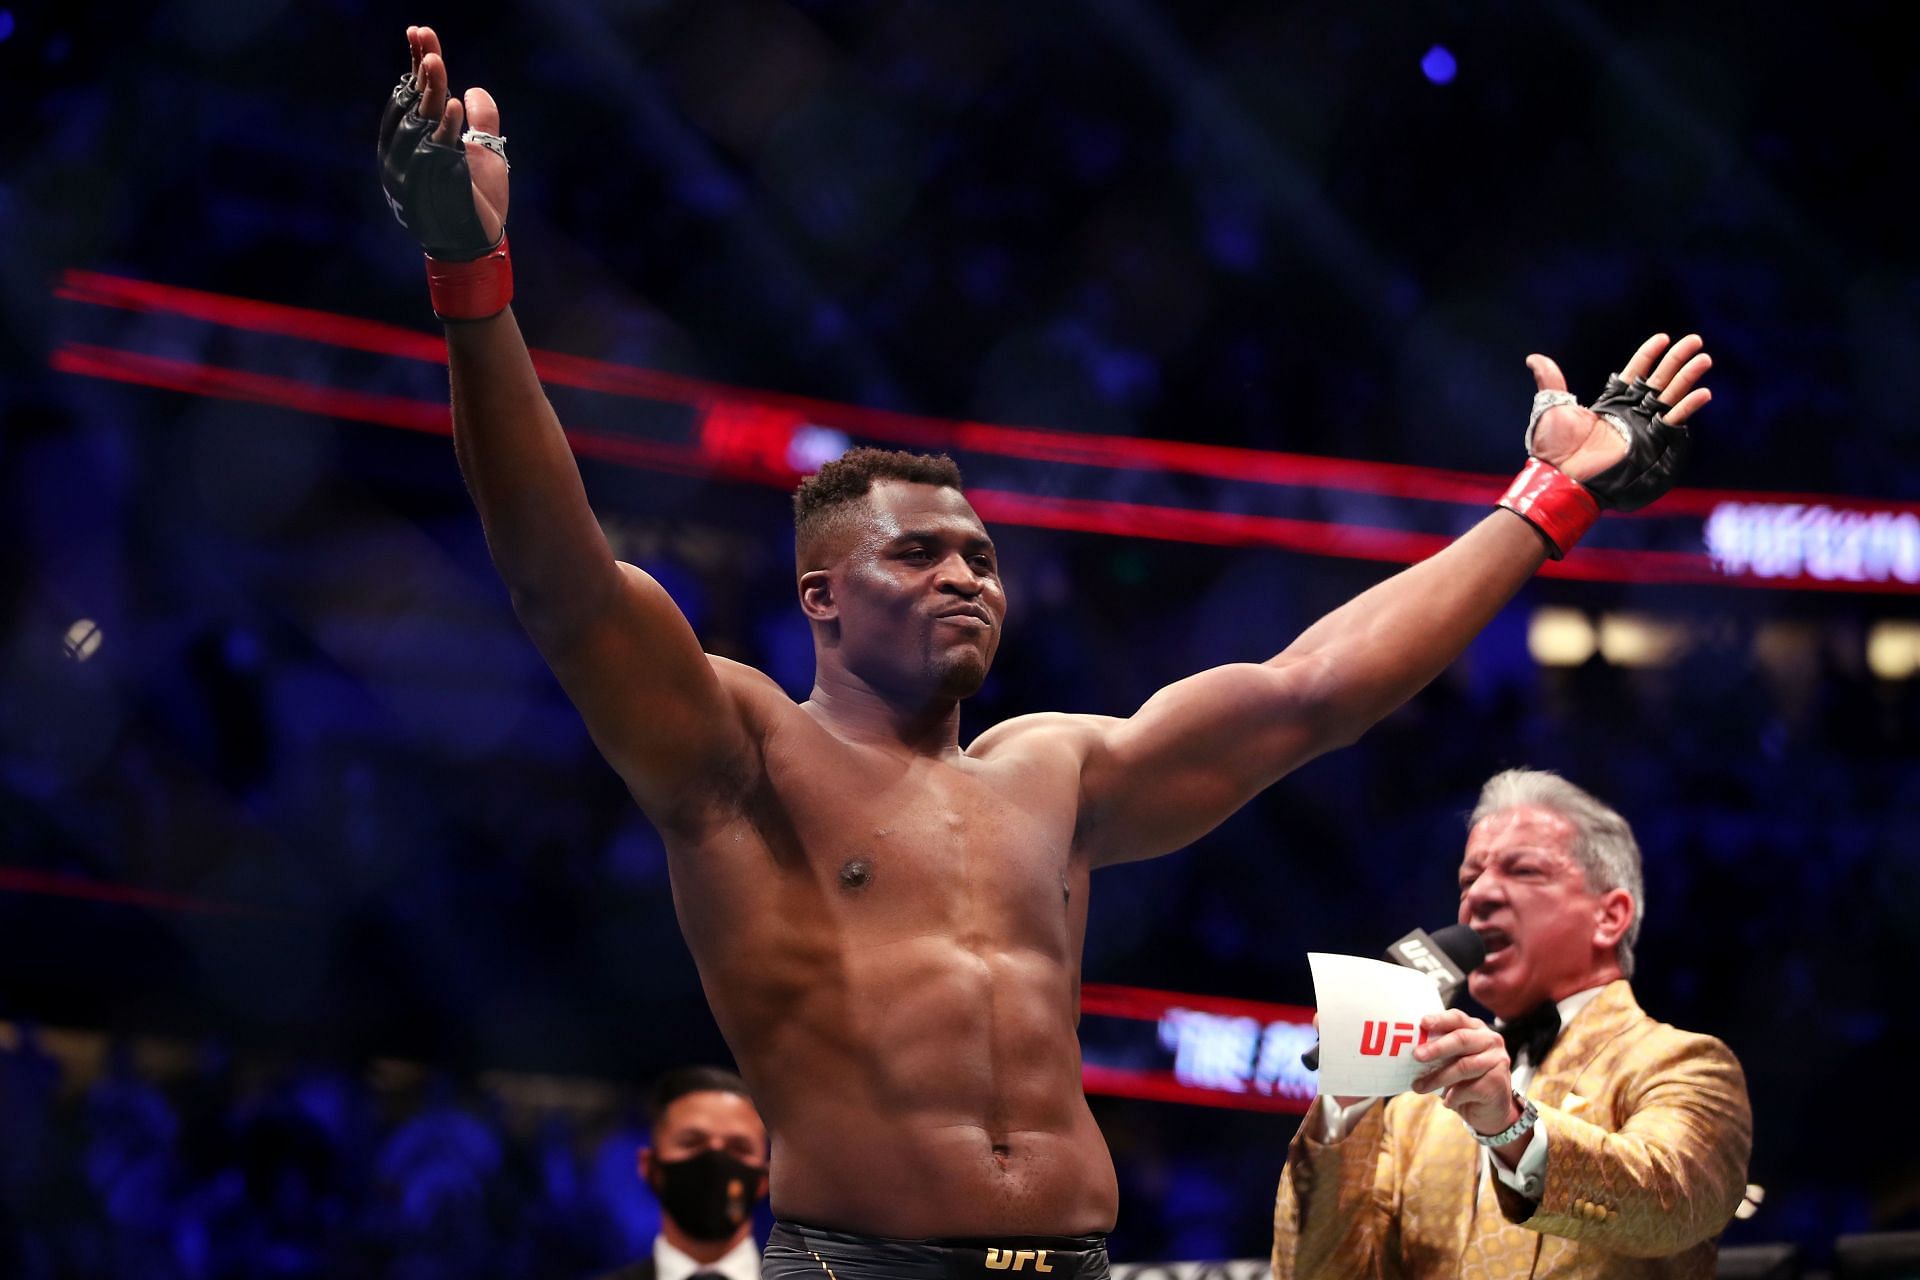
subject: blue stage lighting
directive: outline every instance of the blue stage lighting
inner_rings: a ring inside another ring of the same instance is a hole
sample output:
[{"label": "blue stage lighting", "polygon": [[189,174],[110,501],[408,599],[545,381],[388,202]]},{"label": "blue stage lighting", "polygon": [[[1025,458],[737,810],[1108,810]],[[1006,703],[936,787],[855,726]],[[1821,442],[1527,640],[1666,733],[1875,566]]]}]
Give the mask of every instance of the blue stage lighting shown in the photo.
[{"label": "blue stage lighting", "polygon": [[1421,60],[1421,68],[1424,75],[1434,84],[1443,85],[1451,83],[1455,77],[1457,70],[1457,63],[1455,57],[1445,46],[1437,44],[1429,49]]}]

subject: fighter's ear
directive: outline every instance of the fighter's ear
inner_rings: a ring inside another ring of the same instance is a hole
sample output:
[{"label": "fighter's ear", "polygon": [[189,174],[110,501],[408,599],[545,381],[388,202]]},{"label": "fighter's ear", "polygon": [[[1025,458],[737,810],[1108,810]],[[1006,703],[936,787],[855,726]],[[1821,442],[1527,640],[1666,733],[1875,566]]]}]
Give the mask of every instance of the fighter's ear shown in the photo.
[{"label": "fighter's ear", "polygon": [[641,1181],[649,1187],[653,1186],[654,1153],[650,1147],[644,1146],[637,1149],[636,1160],[637,1173]]},{"label": "fighter's ear", "polygon": [[807,571],[799,578],[799,594],[802,609],[810,620],[827,621],[837,619],[838,611],[831,575],[827,569]]}]

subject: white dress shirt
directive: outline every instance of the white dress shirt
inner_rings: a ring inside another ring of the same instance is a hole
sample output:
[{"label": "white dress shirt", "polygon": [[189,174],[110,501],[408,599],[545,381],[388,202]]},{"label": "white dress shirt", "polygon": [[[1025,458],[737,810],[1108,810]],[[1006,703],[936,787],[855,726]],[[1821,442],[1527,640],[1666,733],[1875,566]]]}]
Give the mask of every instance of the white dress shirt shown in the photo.
[{"label": "white dress shirt", "polygon": [[664,1235],[656,1235],[653,1252],[657,1280],[686,1280],[697,1272],[710,1272],[722,1274],[730,1280],[761,1280],[761,1254],[753,1236],[750,1232],[740,1243],[716,1261],[703,1265],[668,1242]]},{"label": "white dress shirt", "polygon": [[[1538,1200],[1543,1191],[1548,1153],[1547,1123],[1544,1117],[1533,1128],[1530,1142],[1512,1169],[1489,1147],[1482,1147],[1482,1174],[1490,1170],[1501,1182],[1529,1199]],[[1367,1098],[1341,1109],[1331,1096],[1321,1095],[1309,1112],[1310,1136],[1322,1143],[1341,1142],[1379,1098]],[[1604,989],[1604,983],[1573,994],[1555,1003],[1560,1015],[1562,1029]],[[1524,1045],[1510,1067],[1513,1088],[1524,1095],[1536,1069],[1529,1052]]]}]

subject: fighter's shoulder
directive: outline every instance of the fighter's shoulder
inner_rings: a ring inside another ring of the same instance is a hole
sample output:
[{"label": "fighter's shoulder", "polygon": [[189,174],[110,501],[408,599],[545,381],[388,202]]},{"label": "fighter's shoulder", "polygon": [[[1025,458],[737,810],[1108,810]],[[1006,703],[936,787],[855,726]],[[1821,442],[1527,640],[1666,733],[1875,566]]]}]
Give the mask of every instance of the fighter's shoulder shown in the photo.
[{"label": "fighter's shoulder", "polygon": [[967,749],[967,756],[982,760],[992,755],[1031,750],[1071,752],[1080,759],[1114,726],[1123,722],[1113,717],[1059,712],[1042,712],[1015,717],[992,726],[977,737]]},{"label": "fighter's shoulder", "polygon": [[782,715],[802,715],[798,705],[776,681],[755,667],[720,655],[709,653],[705,656],[722,686],[748,721],[765,728],[776,722]]},{"label": "fighter's shoulder", "polygon": [[788,697],[775,681],[757,668],[742,662],[713,653],[707,653],[706,657],[718,676],[730,687],[738,686],[745,691]]}]

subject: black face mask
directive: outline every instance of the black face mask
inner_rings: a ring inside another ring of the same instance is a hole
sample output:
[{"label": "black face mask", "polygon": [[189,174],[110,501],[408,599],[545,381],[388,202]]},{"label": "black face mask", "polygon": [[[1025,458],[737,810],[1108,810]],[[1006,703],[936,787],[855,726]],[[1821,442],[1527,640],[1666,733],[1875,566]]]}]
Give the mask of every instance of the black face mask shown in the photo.
[{"label": "black face mask", "polygon": [[694,1240],[713,1242],[728,1240],[750,1216],[765,1170],[719,1150],[708,1150],[694,1157],[670,1162],[655,1157],[651,1185],[665,1213]]}]

